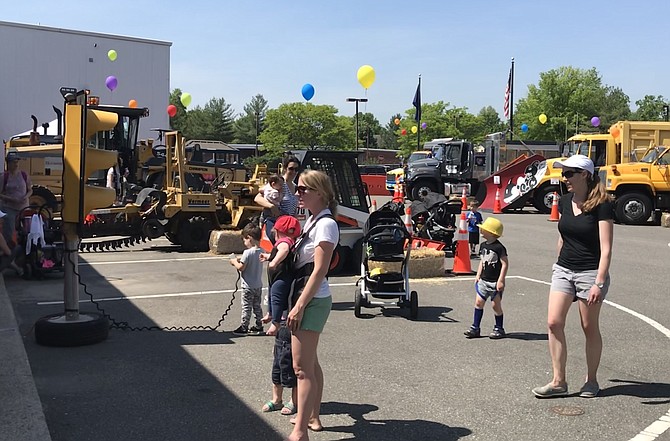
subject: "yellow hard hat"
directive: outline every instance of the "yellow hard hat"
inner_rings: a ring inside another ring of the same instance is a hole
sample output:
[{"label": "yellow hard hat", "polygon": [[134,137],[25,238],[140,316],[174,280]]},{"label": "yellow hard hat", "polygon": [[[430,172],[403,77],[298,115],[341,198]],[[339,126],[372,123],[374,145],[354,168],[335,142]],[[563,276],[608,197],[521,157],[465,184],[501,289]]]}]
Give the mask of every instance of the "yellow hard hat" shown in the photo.
[{"label": "yellow hard hat", "polygon": [[495,218],[491,217],[487,217],[484,222],[478,225],[480,228],[497,236],[497,237],[501,237],[503,233],[503,225],[501,221]]}]

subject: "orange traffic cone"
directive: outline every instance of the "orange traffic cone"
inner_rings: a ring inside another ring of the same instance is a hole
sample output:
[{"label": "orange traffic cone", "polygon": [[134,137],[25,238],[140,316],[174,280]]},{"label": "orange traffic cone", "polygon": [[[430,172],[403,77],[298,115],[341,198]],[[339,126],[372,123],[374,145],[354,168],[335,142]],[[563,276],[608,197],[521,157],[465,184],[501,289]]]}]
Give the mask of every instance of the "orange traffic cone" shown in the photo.
[{"label": "orange traffic cone", "polygon": [[394,185],[394,192],[392,201],[396,203],[399,199],[399,185],[397,181],[396,182]]},{"label": "orange traffic cone", "polygon": [[453,239],[458,241],[454,256],[454,261],[452,273],[455,274],[471,274],[473,273],[470,260],[470,249],[466,224],[467,224],[465,215],[465,211],[462,211],[459,226],[459,230],[457,234]]},{"label": "orange traffic cone", "polygon": [[546,220],[550,221],[555,222],[559,221],[558,200],[558,197],[557,192],[554,192],[551,210],[550,218]]},{"label": "orange traffic cone", "polygon": [[493,214],[502,214],[501,203],[500,194],[500,190],[501,189],[497,188],[495,198],[493,210]]},{"label": "orange traffic cone", "polygon": [[463,187],[462,194],[462,210],[468,210],[468,206],[466,189],[467,188]]},{"label": "orange traffic cone", "polygon": [[411,236],[413,233],[413,227],[411,217],[411,211],[409,207],[408,206],[405,210],[405,216],[404,220],[405,226]]},{"label": "orange traffic cone", "polygon": [[371,212],[373,212],[377,211],[377,204],[375,199],[373,199],[372,202],[371,208]]},{"label": "orange traffic cone", "polygon": [[403,183],[399,184],[399,202],[405,203],[404,185]]}]

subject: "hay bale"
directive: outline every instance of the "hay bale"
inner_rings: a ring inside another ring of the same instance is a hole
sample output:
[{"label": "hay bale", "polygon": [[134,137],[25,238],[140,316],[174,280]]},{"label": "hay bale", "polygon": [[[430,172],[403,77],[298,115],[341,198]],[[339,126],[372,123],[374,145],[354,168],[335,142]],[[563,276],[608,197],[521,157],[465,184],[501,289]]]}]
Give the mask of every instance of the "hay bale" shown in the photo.
[{"label": "hay bale", "polygon": [[[412,249],[410,254],[409,269],[410,278],[423,278],[440,277],[444,276],[444,251],[440,251],[430,248],[420,248],[418,249]],[[401,268],[401,262],[383,262],[368,260],[368,266],[370,270],[379,268],[387,272],[399,272]]]},{"label": "hay bale", "polygon": [[666,228],[670,228],[670,213],[663,213],[661,217],[661,226],[665,227]]},{"label": "hay bale", "polygon": [[210,235],[209,244],[210,251],[216,254],[223,254],[234,253],[238,254],[243,252],[245,249],[240,230],[213,230]]}]

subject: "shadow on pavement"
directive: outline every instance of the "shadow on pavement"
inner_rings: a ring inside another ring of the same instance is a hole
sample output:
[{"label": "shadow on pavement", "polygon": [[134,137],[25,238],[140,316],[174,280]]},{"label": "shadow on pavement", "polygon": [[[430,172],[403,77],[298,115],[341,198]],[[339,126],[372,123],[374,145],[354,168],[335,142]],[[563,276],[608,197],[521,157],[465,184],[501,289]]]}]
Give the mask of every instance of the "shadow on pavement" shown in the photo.
[{"label": "shadow on pavement", "polygon": [[654,405],[670,403],[670,383],[643,382],[634,380],[611,379],[608,381],[621,384],[603,389],[599,393],[598,397],[619,396],[624,395],[637,397],[645,399],[656,399],[660,401],[643,401],[642,404],[652,404]]},{"label": "shadow on pavement", "polygon": [[545,333],[540,333],[518,332],[512,332],[506,334],[506,338],[513,339],[529,341],[543,341],[541,340],[547,341],[549,336]]},{"label": "shadow on pavement", "polygon": [[470,429],[459,427],[452,427],[431,421],[422,420],[367,419],[363,416],[380,408],[371,404],[353,404],[338,402],[324,402],[322,406],[321,414],[326,415],[347,415],[354,420],[353,424],[348,426],[326,427],[327,432],[337,432],[351,435],[351,437],[340,439],[350,439],[373,440],[381,439],[388,440],[417,440],[438,439],[444,441],[454,441],[472,434]]},{"label": "shadow on pavement", "polygon": [[[108,340],[95,345],[66,348],[38,346],[31,332],[24,340],[35,382],[53,441],[86,440],[115,441],[119,439],[174,440],[194,439],[199,440],[221,439],[247,441],[279,441],[284,438],[222,382],[237,382],[245,373],[226,368],[227,364],[207,368],[187,351],[197,349],[199,345],[224,345],[235,344],[230,333],[196,331],[142,332],[111,330]],[[151,326],[156,324],[130,301],[120,301],[100,304],[118,320],[127,320],[130,324]],[[23,335],[28,334],[36,319],[51,313],[63,313],[62,304],[46,307],[27,302],[15,302],[22,320],[20,327]],[[123,293],[111,286],[92,267],[87,267],[85,280],[95,280],[94,286],[105,285],[105,291],[121,297]],[[44,282],[39,289],[56,289],[62,282]],[[82,312],[96,310],[94,305],[83,303]]]}]

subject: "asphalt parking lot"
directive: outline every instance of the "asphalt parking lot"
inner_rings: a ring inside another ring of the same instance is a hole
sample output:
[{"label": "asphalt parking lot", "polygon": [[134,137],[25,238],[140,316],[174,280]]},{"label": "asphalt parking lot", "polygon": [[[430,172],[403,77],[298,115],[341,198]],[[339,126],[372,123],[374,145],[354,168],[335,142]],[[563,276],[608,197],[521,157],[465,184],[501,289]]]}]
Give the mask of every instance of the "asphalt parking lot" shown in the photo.
[{"label": "asphalt parking lot", "polygon": [[[323,410],[324,432],[311,434],[311,440],[374,439],[401,440],[612,440],[647,439],[670,440],[667,423],[670,419],[670,306],[668,302],[667,263],[670,256],[670,230],[657,227],[616,226],[611,292],[603,310],[601,322],[605,345],[600,372],[601,396],[588,401],[575,395],[560,399],[537,400],[529,389],[546,383],[551,377],[545,321],[550,270],[556,254],[556,224],[537,214],[507,214],[500,216],[506,226],[503,241],[510,253],[510,271],[503,305],[508,338],[497,342],[489,339],[466,340],[462,334],[471,322],[474,296],[472,276],[411,280],[411,287],[419,293],[420,312],[418,321],[407,320],[407,311],[394,307],[364,310],[370,317],[358,320],[353,313],[354,275],[330,279],[335,302],[318,353],[326,375]],[[105,343],[77,348],[51,348],[35,345],[30,329],[39,316],[62,311],[62,278],[26,282],[6,273],[6,284],[15,309],[52,440],[129,440],[226,439],[235,440],[280,439],[291,431],[287,418],[275,413],[260,413],[261,405],[270,398],[271,337],[235,337],[230,331],[239,325],[239,302],[235,301],[219,332],[192,330],[139,332],[112,330]],[[216,325],[232,298],[237,274],[222,256],[181,252],[160,239],[126,251],[82,254],[80,271],[89,291],[110,316],[131,326],[177,326]],[[568,326],[568,378],[571,392],[578,392],[586,370],[577,311],[571,311]],[[493,326],[492,310],[487,306],[483,326]],[[81,310],[95,310],[83,292]]]}]

